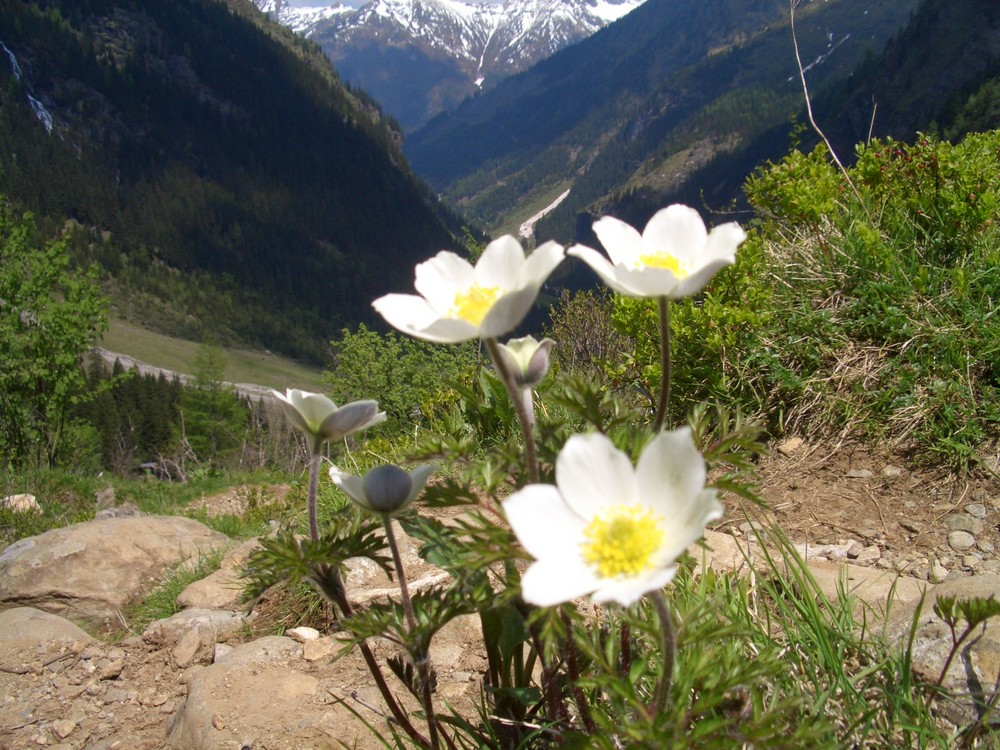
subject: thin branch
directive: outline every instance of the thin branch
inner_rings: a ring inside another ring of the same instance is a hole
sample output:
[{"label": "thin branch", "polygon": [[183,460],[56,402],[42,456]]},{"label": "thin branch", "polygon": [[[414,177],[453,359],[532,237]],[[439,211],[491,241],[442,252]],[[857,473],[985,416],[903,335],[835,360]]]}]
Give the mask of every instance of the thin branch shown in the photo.
[{"label": "thin branch", "polygon": [[831,157],[841,172],[845,180],[854,193],[863,209],[868,212],[861,195],[835,151],[831,143],[814,118],[804,67],[801,59],[795,26],[795,9],[800,0],[790,0],[790,25],[794,52],[805,101],[808,119],[812,127],[821,138],[825,144]]}]

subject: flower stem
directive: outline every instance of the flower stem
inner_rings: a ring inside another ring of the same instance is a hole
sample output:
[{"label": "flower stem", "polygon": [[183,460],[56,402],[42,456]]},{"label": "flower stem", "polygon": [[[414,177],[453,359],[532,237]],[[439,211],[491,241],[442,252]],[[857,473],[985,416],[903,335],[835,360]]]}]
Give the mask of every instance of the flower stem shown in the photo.
[{"label": "flower stem", "polygon": [[317,500],[319,469],[321,460],[321,456],[319,450],[314,450],[311,456],[310,463],[310,474],[308,494],[308,507],[310,539],[315,542],[319,540],[319,535],[317,515]]},{"label": "flower stem", "polygon": [[497,340],[493,338],[484,338],[484,342],[493,364],[495,370],[503,382],[516,411],[523,436],[525,445],[525,453],[528,475],[528,483],[535,484],[539,482],[539,470],[536,447],[533,435],[533,420],[511,372],[505,367],[499,351]]},{"label": "flower stem", "polygon": [[[413,725],[394,697],[386,682],[383,674],[373,653],[365,640],[359,643],[359,649],[380,693],[394,718],[413,741],[423,748],[431,748],[430,743]],[[351,617],[353,610],[348,601],[342,579],[338,570],[334,568],[330,573],[335,582],[335,602],[345,617]]]},{"label": "flower stem", "polygon": [[672,681],[673,672],[676,655],[676,642],[672,616],[661,590],[655,590],[650,595],[657,612],[661,630],[661,644],[663,655],[663,670],[654,695],[653,703],[650,708],[650,716],[656,716],[662,713],[666,706]]},{"label": "flower stem", "polygon": [[[404,611],[406,616],[408,629],[411,633],[416,630],[417,624],[396,537],[392,525],[391,518],[387,515],[383,515],[383,523],[398,579]],[[418,672],[421,685],[421,698],[427,719],[431,748],[439,748],[439,741],[433,704],[430,674],[430,658],[428,653],[422,652],[413,655]]]},{"label": "flower stem", "polygon": [[660,394],[653,429],[654,433],[659,432],[666,421],[670,398],[672,369],[671,356],[670,319],[669,299],[662,295],[658,300],[658,307],[660,327],[661,381]]}]

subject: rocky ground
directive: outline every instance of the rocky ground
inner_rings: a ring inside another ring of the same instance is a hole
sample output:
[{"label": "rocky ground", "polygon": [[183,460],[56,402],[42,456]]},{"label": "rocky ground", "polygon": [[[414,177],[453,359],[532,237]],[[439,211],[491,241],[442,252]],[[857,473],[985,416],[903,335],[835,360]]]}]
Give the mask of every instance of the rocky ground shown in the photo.
[{"label": "rocky ground", "polygon": [[[132,591],[149,585],[191,551],[184,543],[203,549],[228,543],[213,532],[188,529],[177,521],[110,517],[96,523],[96,535],[84,541],[69,535],[55,539],[45,552],[40,537],[16,543],[0,557],[0,615],[0,750],[48,747],[63,750],[158,750],[328,748],[342,742],[361,749],[381,747],[365,729],[364,721],[379,722],[380,698],[357,654],[332,662],[338,642],[328,633],[306,631],[263,638],[239,606],[235,572],[251,545],[233,548],[220,572],[184,591],[180,614],[118,640],[97,639],[71,622],[100,620],[122,629],[114,617]],[[1000,487],[995,480],[967,481],[909,468],[905,461],[860,450],[792,442],[780,447],[760,465],[760,488],[773,519],[800,548],[835,585],[839,561],[848,562],[859,592],[872,581],[892,582],[898,572],[905,576],[905,596],[912,599],[933,582],[981,593],[1000,593],[1000,568]],[[459,620],[436,640],[433,658],[439,672],[439,694],[454,705],[472,706],[478,695],[485,660],[476,647],[475,622]],[[718,551],[717,566],[738,567],[740,562],[725,540],[751,540],[761,514],[729,497],[726,517],[709,541]],[[359,605],[392,591],[378,570],[359,564],[348,579]],[[233,492],[203,501],[209,512],[236,512],[248,493]],[[405,551],[417,587],[440,580],[439,573],[420,562],[410,546]],[[1000,668],[996,630],[980,640],[991,649],[976,662],[986,672]],[[99,583],[111,569],[123,571],[111,587]],[[392,649],[381,642],[374,647],[381,657]]]}]

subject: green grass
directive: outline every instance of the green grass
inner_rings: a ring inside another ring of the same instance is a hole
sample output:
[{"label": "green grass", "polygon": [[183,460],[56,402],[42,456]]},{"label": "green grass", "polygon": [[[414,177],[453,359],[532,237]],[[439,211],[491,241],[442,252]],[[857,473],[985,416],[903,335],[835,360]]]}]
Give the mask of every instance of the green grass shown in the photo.
[{"label": "green grass", "polygon": [[[99,344],[110,351],[127,355],[144,363],[186,374],[192,374],[195,370],[195,358],[200,344],[151,331],[113,318],[110,327]],[[291,387],[314,391],[322,391],[321,374],[319,370],[267,352],[238,349],[224,349],[226,360],[224,378],[227,382],[258,384],[282,390]]]},{"label": "green grass", "polygon": [[130,631],[134,633],[142,633],[149,624],[157,620],[168,618],[181,610],[176,600],[188,585],[204,578],[219,569],[226,551],[220,549],[201,554],[196,558],[191,559],[166,573],[155,588],[141,600],[126,608],[124,615]]}]

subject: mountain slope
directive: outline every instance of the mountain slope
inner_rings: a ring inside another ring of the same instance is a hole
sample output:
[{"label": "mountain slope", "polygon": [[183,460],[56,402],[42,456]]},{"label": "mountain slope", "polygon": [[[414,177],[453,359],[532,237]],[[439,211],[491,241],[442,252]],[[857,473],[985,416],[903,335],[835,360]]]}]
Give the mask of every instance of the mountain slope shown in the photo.
[{"label": "mountain slope", "polygon": [[[413,263],[455,242],[432,198],[413,177],[399,153],[395,135],[379,122],[375,108],[345,90],[320,52],[269,21],[243,0],[228,3],[212,0],[66,0],[10,0],[0,20],[0,192],[54,224],[69,220],[77,227],[77,255],[98,260],[111,274],[121,314],[149,323],[158,322],[165,332],[251,342],[290,354],[318,356],[324,342],[344,324],[369,318],[372,297],[411,284]],[[35,103],[43,107],[49,121],[39,117]]]},{"label": "mountain slope", "polygon": [[[648,0],[642,7],[588,39],[557,54],[410,135],[404,147],[416,172],[482,222],[507,229],[524,215],[570,188],[569,197],[538,225],[539,237],[555,235],[565,240],[575,232],[575,216],[642,177],[669,183],[724,150],[732,150],[771,126],[783,123],[802,106],[784,0]],[[847,75],[866,52],[877,51],[907,18],[917,0],[834,0],[800,4],[797,27],[812,86]]]},{"label": "mountain slope", "polygon": [[256,0],[257,4],[323,47],[346,81],[367,91],[408,131],[437,113],[454,107],[462,99],[528,67],[563,48],[586,37],[640,5],[643,0],[507,0],[502,3],[470,3],[459,0],[372,0],[354,11],[332,8],[322,18],[306,23],[304,10],[287,8],[282,0]]}]

